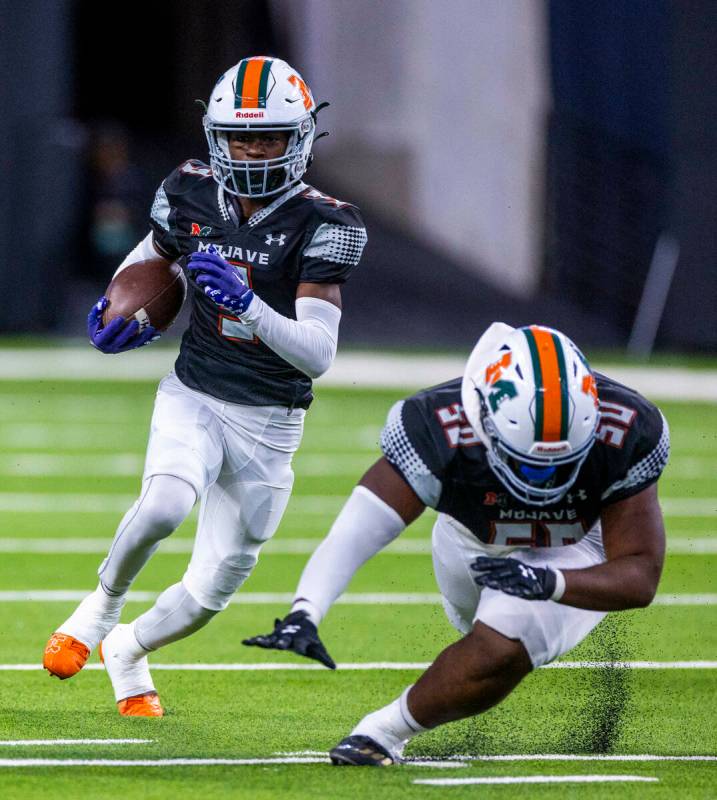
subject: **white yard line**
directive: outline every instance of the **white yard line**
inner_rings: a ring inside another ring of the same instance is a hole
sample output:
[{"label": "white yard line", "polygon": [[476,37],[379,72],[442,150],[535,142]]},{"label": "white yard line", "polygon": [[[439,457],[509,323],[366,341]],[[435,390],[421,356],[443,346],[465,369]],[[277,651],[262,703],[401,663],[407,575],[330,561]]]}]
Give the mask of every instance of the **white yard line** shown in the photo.
[{"label": "white yard line", "polygon": [[717,593],[698,593],[694,594],[658,594],[653,601],[651,605],[662,606],[708,606],[717,605]]},{"label": "white yard line", "polygon": [[[25,349],[19,348],[4,348],[0,360],[0,380],[36,380],[39,374],[45,380],[135,381],[142,380],[158,380],[172,369],[177,352],[173,347],[144,348],[127,356],[109,359],[83,343],[79,346],[67,346]],[[317,381],[318,385],[354,388],[420,388],[454,378],[462,374],[468,352],[459,352],[455,356],[437,355],[384,354],[373,351],[341,351],[326,374]],[[682,368],[613,366],[608,364],[595,364],[595,368],[653,398],[714,402],[717,397],[717,372],[713,370],[693,370]]]},{"label": "white yard line", "polygon": [[[82,493],[2,492],[0,496],[0,512],[47,513],[94,513],[101,512],[114,513],[126,511],[136,500],[137,494],[132,495],[109,493]],[[346,495],[296,495],[290,499],[287,513],[312,514],[320,515],[337,513],[346,500]]]},{"label": "white yard line", "polygon": [[[631,754],[518,754],[479,755],[456,754],[448,757],[448,760],[453,760],[461,762],[525,762],[536,761],[557,762],[564,761],[589,762],[593,761],[616,762],[693,762],[717,762],[717,755],[681,755]],[[324,751],[312,750],[276,752],[274,756],[301,756],[322,755]],[[431,763],[431,757],[415,757],[412,762],[418,762]]]},{"label": "white yard line", "polygon": [[[78,554],[106,554],[111,542],[108,538],[75,537],[71,538],[58,538],[27,537],[25,538],[0,538],[0,552],[9,553]],[[321,542],[322,538],[279,538],[270,540],[263,548],[262,553],[266,555],[312,554]],[[668,539],[668,553],[675,555],[694,555],[717,554],[717,536],[697,538]],[[431,555],[431,541],[423,539],[397,539],[377,555]],[[157,554],[188,554],[192,552],[194,540],[190,538],[172,537],[163,541]]]},{"label": "white yard line", "polygon": [[58,739],[36,740],[0,740],[0,747],[44,746],[67,745],[112,745],[135,744],[149,744],[155,740],[149,739],[134,739],[130,738],[120,739],[90,739]]},{"label": "white yard line", "polygon": [[[11,553],[76,554],[88,553],[105,555],[111,543],[111,539],[86,537],[66,538],[28,538],[0,538],[0,552]],[[271,539],[262,549],[263,554],[285,555],[290,554],[312,554],[321,542],[322,538]],[[411,539],[399,540],[380,551],[379,555],[389,554],[430,555],[431,551],[430,541]],[[188,554],[192,552],[194,540],[190,538],[177,538],[167,538],[161,545],[158,554],[167,553],[175,554],[180,553]],[[717,554],[717,536],[712,542]]]},{"label": "white yard line", "polygon": [[[304,671],[326,671],[325,667],[317,663],[266,662],[268,663],[204,663],[172,664],[152,663],[152,671],[224,672]],[[569,662],[565,661],[545,665],[539,669],[627,669],[650,670],[675,669],[688,670],[717,669],[717,661],[640,661],[618,662],[603,661]],[[337,668],[344,671],[375,671],[379,670],[400,671],[425,670],[431,662],[367,662],[355,663],[338,663]],[[42,663],[30,664],[0,664],[0,671],[13,672],[39,671],[43,669]],[[105,669],[102,664],[92,663],[83,667],[85,671],[101,671]]]},{"label": "white yard line", "polygon": [[547,669],[587,669],[594,668],[603,669],[607,668],[622,669],[658,670],[667,669],[717,669],[717,661],[699,660],[695,661],[638,661],[616,662],[588,661],[584,662],[568,661],[554,662],[541,667]]},{"label": "white yard line", "polygon": [[[462,761],[501,762],[543,761],[574,761],[635,762],[717,762],[717,755],[672,755],[638,754],[634,755],[626,754],[622,755],[616,754],[507,754],[503,755],[458,755],[450,757]],[[292,755],[290,752],[285,755]]]},{"label": "white yard line", "polygon": [[[336,603],[342,605],[440,605],[442,601],[440,593],[384,593],[347,593],[339,597]],[[92,588],[83,590],[10,590],[0,591],[0,602],[79,602],[91,592]],[[717,605],[717,593],[704,593],[702,594],[658,594],[651,605],[657,606],[710,606]],[[291,592],[239,592],[231,600],[232,604],[266,605],[271,604],[291,604],[295,595]],[[128,602],[148,602],[157,598],[159,592],[143,591],[130,591],[127,595]]]},{"label": "white yard line", "polygon": [[[245,766],[287,764],[330,764],[327,753],[319,753],[318,755],[302,756],[304,755],[238,759],[222,758],[177,758],[153,759],[0,759],[0,767],[10,768],[15,767],[84,767],[90,766],[113,767],[214,766]],[[468,767],[468,764],[454,760],[446,761],[432,761],[421,759],[407,759],[402,766],[436,769],[452,769]]]},{"label": "white yard line", "polygon": [[717,497],[709,497],[705,498],[660,498],[660,505],[663,511],[666,516],[707,517],[717,517]]},{"label": "white yard line", "polygon": [[414,784],[441,786],[481,785],[522,784],[587,783],[647,782],[659,782],[658,778],[652,777],[625,775],[570,775],[552,776],[536,775],[534,776],[521,776],[513,777],[507,776],[493,777],[425,779],[413,779]]},{"label": "white yard line", "polygon": [[135,477],[140,479],[144,462],[144,455],[126,452],[103,455],[78,454],[22,453],[0,455],[0,475],[32,477],[83,476]]},{"label": "white yard line", "polygon": [[284,758],[254,758],[240,759],[218,758],[129,759],[0,759],[0,767],[8,768],[21,767],[160,767],[187,766],[241,766],[283,764],[305,764],[328,763],[328,757],[288,757]]},{"label": "white yard line", "polygon": [[[24,453],[0,454],[0,476],[36,477],[77,476],[141,477],[144,461],[144,454],[125,452],[100,455],[91,454]],[[319,454],[297,455],[293,463],[294,472],[304,477],[349,476],[359,477],[374,459],[369,456],[360,456],[350,453],[335,453],[325,455]],[[705,477],[713,473],[708,464],[704,467]]]}]

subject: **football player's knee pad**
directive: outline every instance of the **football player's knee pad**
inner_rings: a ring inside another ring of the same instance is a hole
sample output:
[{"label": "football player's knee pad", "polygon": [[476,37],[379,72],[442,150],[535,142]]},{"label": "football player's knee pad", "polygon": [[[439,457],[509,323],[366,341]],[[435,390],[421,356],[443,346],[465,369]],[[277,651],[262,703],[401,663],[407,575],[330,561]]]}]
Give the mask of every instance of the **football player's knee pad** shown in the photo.
[{"label": "football player's knee pad", "polygon": [[155,475],[145,481],[142,493],[134,508],[137,522],[152,538],[163,538],[173,532],[189,514],[197,498],[195,490],[187,481],[172,475]]},{"label": "football player's knee pad", "polygon": [[200,564],[190,563],[182,581],[191,595],[202,607],[217,611],[224,610],[229,604],[234,593],[242,585],[253,569],[258,559],[256,554],[243,554],[230,559],[222,559],[213,564],[205,562]]}]

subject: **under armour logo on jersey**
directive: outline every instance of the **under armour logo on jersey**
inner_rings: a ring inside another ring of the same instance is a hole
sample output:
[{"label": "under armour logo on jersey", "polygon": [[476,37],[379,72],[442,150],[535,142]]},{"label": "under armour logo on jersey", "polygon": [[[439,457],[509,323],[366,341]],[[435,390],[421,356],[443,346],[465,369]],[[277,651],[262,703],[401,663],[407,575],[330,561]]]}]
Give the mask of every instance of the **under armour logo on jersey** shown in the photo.
[{"label": "under armour logo on jersey", "polygon": [[275,243],[282,247],[285,244],[286,236],[287,235],[282,233],[275,237],[272,233],[266,235],[265,242],[267,245],[271,245]]}]

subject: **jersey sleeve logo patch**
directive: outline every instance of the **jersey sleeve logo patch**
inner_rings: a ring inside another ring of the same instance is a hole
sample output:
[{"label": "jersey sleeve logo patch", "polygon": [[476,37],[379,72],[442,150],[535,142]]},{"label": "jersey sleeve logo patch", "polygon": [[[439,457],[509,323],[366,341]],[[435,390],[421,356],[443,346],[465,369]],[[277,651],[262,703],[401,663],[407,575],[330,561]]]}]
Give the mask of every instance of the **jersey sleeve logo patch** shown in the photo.
[{"label": "jersey sleeve logo patch", "polygon": [[212,228],[209,226],[200,226],[200,224],[195,222],[191,223],[190,235],[200,237],[200,236],[205,237],[211,234]]}]

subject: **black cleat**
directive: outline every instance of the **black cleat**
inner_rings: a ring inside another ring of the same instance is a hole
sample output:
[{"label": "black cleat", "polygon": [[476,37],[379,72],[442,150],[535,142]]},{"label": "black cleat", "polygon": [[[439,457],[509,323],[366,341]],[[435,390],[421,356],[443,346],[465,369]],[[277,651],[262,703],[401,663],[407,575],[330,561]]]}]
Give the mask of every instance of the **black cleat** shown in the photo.
[{"label": "black cleat", "polygon": [[360,766],[383,767],[393,765],[397,761],[383,747],[370,737],[362,735],[352,735],[345,738],[331,750],[329,754],[332,764],[338,766]]}]

